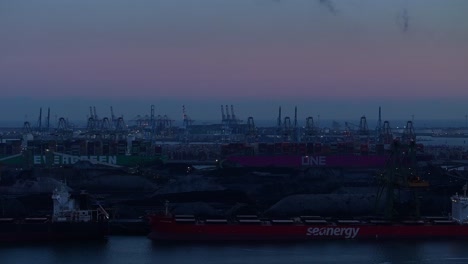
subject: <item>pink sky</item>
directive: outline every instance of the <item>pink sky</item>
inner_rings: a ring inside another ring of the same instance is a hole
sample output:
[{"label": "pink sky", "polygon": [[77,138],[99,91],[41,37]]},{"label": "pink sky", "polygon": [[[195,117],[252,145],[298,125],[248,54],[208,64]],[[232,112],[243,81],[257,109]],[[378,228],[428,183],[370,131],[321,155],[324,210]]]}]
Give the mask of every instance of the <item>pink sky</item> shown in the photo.
[{"label": "pink sky", "polygon": [[[389,97],[395,99],[457,100],[468,95],[468,17],[468,3],[464,1],[444,1],[428,0],[384,2],[366,1],[332,1],[337,11],[333,13],[316,1],[242,1],[234,3],[206,0],[197,2],[169,1],[138,2],[132,6],[124,1],[103,1],[99,4],[88,1],[69,3],[48,0],[36,5],[7,1],[0,5],[0,32],[3,40],[0,44],[0,86],[4,100],[33,96],[37,106],[56,98],[76,97],[103,100],[107,98],[129,100],[167,98],[200,101],[208,99],[223,101],[248,99],[250,102],[272,100],[289,104],[308,98],[344,99],[373,101]],[[407,29],[402,29],[399,21],[402,10],[406,10],[409,17]],[[453,107],[447,115],[455,114]],[[468,109],[460,109],[460,114]]]}]

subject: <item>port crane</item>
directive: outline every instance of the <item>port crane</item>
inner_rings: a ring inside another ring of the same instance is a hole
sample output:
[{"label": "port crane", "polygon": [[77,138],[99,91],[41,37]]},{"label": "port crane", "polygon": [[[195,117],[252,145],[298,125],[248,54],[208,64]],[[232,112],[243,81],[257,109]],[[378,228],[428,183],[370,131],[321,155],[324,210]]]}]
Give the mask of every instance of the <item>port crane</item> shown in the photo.
[{"label": "port crane", "polygon": [[314,141],[317,135],[317,129],[314,123],[314,120],[312,116],[310,116],[306,118],[306,123],[304,128],[303,139],[306,142],[310,142]]},{"label": "port crane", "polygon": [[295,111],[294,120],[292,124],[291,119],[289,116],[285,116],[283,120],[280,118],[282,118],[281,113],[281,107],[279,107],[278,119],[277,124],[277,132],[283,142],[297,141],[298,139],[297,118],[297,107],[295,107]]},{"label": "port crane", "polygon": [[[376,197],[376,211],[380,206],[384,206],[384,216],[389,219],[399,217],[402,212],[397,206],[400,202],[397,198],[399,197],[398,193],[405,190],[412,193],[412,199],[413,217],[420,217],[420,190],[429,187],[429,183],[420,177],[417,166],[416,159],[416,145],[414,141],[407,146],[402,145],[399,140],[394,140],[392,143],[390,156],[387,162],[385,169],[377,174],[377,179],[379,185]],[[384,203],[382,205],[381,203],[383,199]]]}]

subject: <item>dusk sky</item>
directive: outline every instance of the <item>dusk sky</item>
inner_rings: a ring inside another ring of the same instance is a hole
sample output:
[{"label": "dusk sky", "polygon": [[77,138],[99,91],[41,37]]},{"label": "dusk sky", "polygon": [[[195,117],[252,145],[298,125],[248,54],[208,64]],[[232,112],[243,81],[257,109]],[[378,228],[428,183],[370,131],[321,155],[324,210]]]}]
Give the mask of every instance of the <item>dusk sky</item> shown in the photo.
[{"label": "dusk sky", "polygon": [[220,105],[234,104],[237,116],[245,120],[249,117],[275,120],[280,105],[284,115],[293,116],[297,104],[299,119],[319,115],[323,118],[354,119],[358,122],[361,114],[376,119],[378,107],[382,106],[384,118],[405,119],[414,115],[416,119],[458,119],[464,121],[468,110],[468,0],[401,0],[387,1],[365,0],[86,0],[0,0],[0,120],[36,121],[41,106],[44,112],[49,106],[53,115],[78,120],[86,120],[90,106],[95,106],[99,116],[109,116],[109,107],[113,106],[115,113],[129,119],[137,115],[150,114],[150,105],[155,104],[157,113],[181,121],[182,104],[194,120],[221,120]]}]

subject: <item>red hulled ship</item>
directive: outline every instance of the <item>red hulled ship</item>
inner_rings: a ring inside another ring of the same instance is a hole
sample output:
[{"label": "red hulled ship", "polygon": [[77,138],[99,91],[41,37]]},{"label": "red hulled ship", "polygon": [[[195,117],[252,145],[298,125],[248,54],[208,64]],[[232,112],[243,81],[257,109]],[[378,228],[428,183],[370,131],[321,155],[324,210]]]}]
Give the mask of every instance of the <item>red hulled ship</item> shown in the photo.
[{"label": "red hulled ship", "polygon": [[201,219],[188,215],[171,216],[170,214],[164,215],[154,215],[150,216],[151,233],[147,236],[154,241],[298,241],[328,239],[386,239],[425,238],[455,238],[468,237],[468,197],[455,195],[452,199],[452,217],[430,217],[413,220],[406,220],[394,221],[379,219],[330,219],[318,217],[306,216],[284,219],[265,219],[252,215],[241,215],[233,219]]}]

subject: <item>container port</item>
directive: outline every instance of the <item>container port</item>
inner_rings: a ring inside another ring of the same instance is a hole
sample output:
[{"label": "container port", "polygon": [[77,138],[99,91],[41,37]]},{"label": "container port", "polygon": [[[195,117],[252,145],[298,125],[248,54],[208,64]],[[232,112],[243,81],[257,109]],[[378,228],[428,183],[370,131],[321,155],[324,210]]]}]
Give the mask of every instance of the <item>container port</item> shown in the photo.
[{"label": "container port", "polygon": [[[413,212],[415,208],[411,186],[417,180],[425,180],[419,194],[419,203],[431,204],[419,213],[444,216],[448,215],[450,204],[447,195],[456,192],[467,180],[468,153],[462,137],[467,130],[463,128],[415,128],[413,120],[406,121],[403,127],[393,128],[388,120],[383,122],[379,108],[377,127],[370,129],[365,116],[361,116],[356,123],[334,121],[328,126],[310,116],[301,122],[297,117],[297,107],[294,111],[294,117],[283,116],[280,106],[275,122],[270,126],[256,126],[253,116],[243,120],[235,114],[233,106],[222,105],[219,123],[197,125],[182,106],[182,120],[174,121],[164,114],[156,115],[154,106],[151,106],[149,115],[142,115],[130,121],[114,116],[112,108],[110,117],[99,118],[95,107],[91,107],[85,126],[72,125],[66,118],[59,118],[55,127],[50,124],[50,110],[45,118],[41,116],[33,127],[28,121],[18,128],[2,128],[0,139],[0,186],[2,215],[27,215],[45,208],[38,198],[49,194],[62,181],[75,190],[86,190],[105,206],[118,231],[125,233],[125,224],[132,225],[129,229],[142,231],[141,227],[135,227],[135,223],[141,223],[142,216],[161,207],[167,200],[171,201],[172,210],[181,214],[194,214],[212,216],[231,214],[299,215],[309,214],[350,216],[372,214],[388,198],[381,194],[383,177],[397,166],[388,161],[398,151],[398,165],[402,174],[398,188],[399,198],[392,198],[401,214]],[[321,205],[330,203],[341,204],[335,207]]]}]

